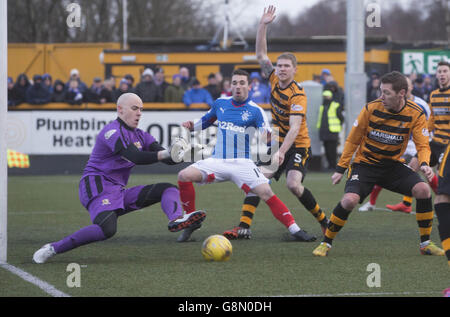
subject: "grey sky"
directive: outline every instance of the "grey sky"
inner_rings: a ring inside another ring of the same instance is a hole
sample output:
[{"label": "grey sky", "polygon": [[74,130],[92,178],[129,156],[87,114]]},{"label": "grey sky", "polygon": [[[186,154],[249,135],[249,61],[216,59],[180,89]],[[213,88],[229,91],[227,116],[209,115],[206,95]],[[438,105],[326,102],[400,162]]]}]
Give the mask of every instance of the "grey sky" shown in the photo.
[{"label": "grey sky", "polygon": [[[228,5],[231,21],[234,27],[246,26],[259,20],[263,12],[264,8],[270,5],[275,5],[277,9],[277,13],[280,14],[285,13],[291,18],[295,18],[303,11],[304,11],[322,0],[248,0],[244,1],[238,0],[229,0],[229,5]],[[371,3],[376,3],[380,4],[381,8],[392,5],[394,1],[390,0],[363,0],[366,4]],[[219,10],[225,10],[225,0],[214,0],[217,1]],[[411,0],[396,0],[395,3],[401,3],[405,8]],[[340,1],[346,1],[344,0],[335,0],[329,2]],[[234,21],[233,16],[239,17]]]}]

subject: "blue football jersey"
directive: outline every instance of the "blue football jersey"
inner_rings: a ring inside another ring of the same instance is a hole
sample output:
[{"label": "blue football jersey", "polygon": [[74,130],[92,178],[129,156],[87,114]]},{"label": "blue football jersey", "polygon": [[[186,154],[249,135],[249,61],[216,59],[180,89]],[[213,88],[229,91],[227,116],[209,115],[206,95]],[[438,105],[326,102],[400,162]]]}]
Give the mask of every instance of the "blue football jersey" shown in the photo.
[{"label": "blue football jersey", "polygon": [[250,150],[250,145],[256,131],[263,133],[271,131],[270,125],[264,110],[255,103],[249,99],[243,102],[239,103],[232,99],[232,97],[224,97],[216,100],[207,114],[205,114],[201,119],[203,130],[212,124],[217,120],[218,129],[217,134],[217,140],[212,157],[224,159],[243,158],[249,159],[251,155]]}]

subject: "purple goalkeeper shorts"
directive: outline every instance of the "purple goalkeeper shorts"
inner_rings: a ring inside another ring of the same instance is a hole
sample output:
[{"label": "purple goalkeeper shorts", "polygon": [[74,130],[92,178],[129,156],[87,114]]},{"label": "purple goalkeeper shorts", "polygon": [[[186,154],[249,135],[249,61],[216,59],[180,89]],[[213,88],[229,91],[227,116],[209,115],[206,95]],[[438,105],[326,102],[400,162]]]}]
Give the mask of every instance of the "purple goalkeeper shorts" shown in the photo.
[{"label": "purple goalkeeper shorts", "polygon": [[82,178],[79,184],[79,196],[81,204],[88,210],[92,223],[98,214],[104,211],[109,211],[120,210],[119,215],[132,211],[140,209],[136,204],[140,192],[146,186],[142,185],[129,188],[125,188],[120,185],[114,184],[103,177],[99,175],[89,175]]}]

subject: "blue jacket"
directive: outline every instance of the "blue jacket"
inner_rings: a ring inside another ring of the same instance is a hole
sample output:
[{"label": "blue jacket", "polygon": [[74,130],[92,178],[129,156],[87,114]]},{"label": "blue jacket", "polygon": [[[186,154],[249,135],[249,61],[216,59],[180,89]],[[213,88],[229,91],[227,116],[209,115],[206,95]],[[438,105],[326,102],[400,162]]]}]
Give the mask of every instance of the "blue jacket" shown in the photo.
[{"label": "blue jacket", "polygon": [[51,99],[51,95],[47,87],[47,86],[42,83],[38,84],[35,84],[29,87],[26,92],[26,99],[27,103],[34,104],[44,104],[49,103]]},{"label": "blue jacket", "polygon": [[211,95],[206,89],[202,88],[191,88],[184,93],[183,97],[183,101],[186,106],[190,106],[193,103],[205,103],[211,106],[213,104],[213,100]]}]

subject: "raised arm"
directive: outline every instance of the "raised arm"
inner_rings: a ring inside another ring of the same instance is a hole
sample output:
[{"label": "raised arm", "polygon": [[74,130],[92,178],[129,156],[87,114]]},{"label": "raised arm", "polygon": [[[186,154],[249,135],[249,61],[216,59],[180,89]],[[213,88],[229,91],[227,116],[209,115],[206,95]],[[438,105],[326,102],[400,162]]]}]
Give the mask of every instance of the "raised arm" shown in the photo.
[{"label": "raised arm", "polygon": [[256,55],[259,63],[261,67],[261,70],[265,77],[267,78],[273,70],[273,66],[267,54],[267,41],[266,37],[267,31],[267,26],[276,18],[275,14],[276,8],[273,6],[269,6],[267,10],[265,9],[258,26],[256,38],[256,45],[255,43],[256,51]]}]

